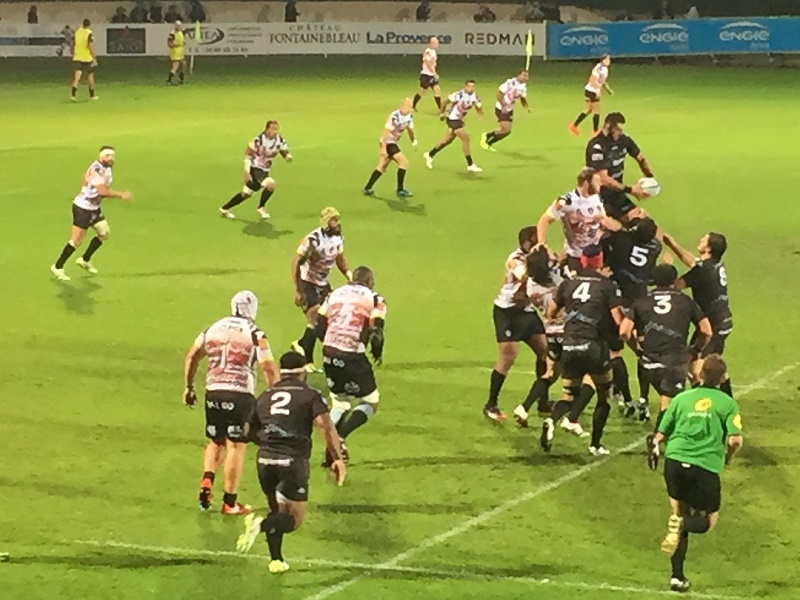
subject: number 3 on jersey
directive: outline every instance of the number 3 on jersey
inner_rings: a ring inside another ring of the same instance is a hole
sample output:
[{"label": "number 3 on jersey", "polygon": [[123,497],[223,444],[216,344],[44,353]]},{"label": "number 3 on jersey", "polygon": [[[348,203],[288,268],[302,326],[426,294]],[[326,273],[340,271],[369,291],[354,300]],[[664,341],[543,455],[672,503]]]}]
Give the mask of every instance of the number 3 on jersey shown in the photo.
[{"label": "number 3 on jersey", "polygon": [[672,308],[671,301],[671,297],[668,295],[655,295],[654,298],[655,302],[655,306],[653,308],[654,312],[660,315],[664,315],[669,313]]},{"label": "number 3 on jersey", "polygon": [[277,392],[272,395],[272,403],[270,409],[270,414],[275,415],[289,415],[290,411],[287,407],[293,398],[289,392]]},{"label": "number 3 on jersey", "polygon": [[572,294],[572,298],[579,300],[583,303],[587,302],[591,298],[590,289],[590,282],[581,282]]}]

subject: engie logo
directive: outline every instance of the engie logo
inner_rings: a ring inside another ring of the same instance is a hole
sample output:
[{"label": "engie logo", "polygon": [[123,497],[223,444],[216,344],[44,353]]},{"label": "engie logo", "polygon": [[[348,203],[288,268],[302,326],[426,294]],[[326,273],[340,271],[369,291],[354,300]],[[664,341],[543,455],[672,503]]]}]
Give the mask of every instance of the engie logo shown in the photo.
[{"label": "engie logo", "polygon": [[[210,45],[218,43],[225,38],[225,34],[222,30],[217,28],[201,27],[199,45]],[[189,29],[186,33],[188,38],[194,41],[195,37],[195,29]]]},{"label": "engie logo", "polygon": [[568,47],[575,46],[608,46],[608,36],[605,30],[596,26],[579,26],[572,27],[563,32],[559,40],[560,45]]},{"label": "engie logo", "polygon": [[644,44],[660,43],[673,44],[686,44],[689,40],[689,35],[688,31],[684,26],[677,24],[656,24],[645,27],[638,38]]},{"label": "engie logo", "polygon": [[719,39],[724,42],[738,42],[765,43],[770,41],[770,33],[767,27],[759,23],[748,21],[738,21],[740,22],[731,23],[722,27],[719,35]]},{"label": "engie logo", "polygon": [[437,37],[440,43],[444,45],[448,45],[452,43],[452,35],[420,33],[403,33],[389,31],[379,33],[367,32],[366,37],[367,44],[427,44],[431,37]]}]

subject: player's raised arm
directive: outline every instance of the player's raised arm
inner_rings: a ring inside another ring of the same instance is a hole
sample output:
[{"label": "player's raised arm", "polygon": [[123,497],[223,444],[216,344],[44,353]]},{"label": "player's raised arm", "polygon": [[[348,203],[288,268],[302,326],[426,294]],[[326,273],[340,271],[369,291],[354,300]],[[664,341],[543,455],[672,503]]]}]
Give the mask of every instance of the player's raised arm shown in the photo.
[{"label": "player's raised arm", "polygon": [[325,442],[327,453],[334,458],[330,467],[336,478],[336,482],[339,487],[344,484],[346,476],[346,467],[344,461],[338,434],[331,420],[329,413],[326,412],[317,416],[314,420],[315,425],[319,428],[322,433]]},{"label": "player's raised arm", "polygon": [[203,345],[203,341],[204,333],[202,333],[190,348],[186,355],[184,363],[184,374],[185,386],[183,396],[183,401],[186,406],[192,407],[197,403],[197,398],[194,386],[194,382],[200,361],[207,355]]},{"label": "player's raised arm", "polygon": [[541,216],[537,223],[536,229],[537,231],[537,242],[536,247],[543,247],[547,248],[547,238],[549,226],[561,217],[558,212],[558,207],[560,199],[555,200]]},{"label": "player's raised arm", "polygon": [[[671,235],[664,233],[663,237],[663,241],[672,251],[687,267],[692,268],[696,265],[697,259],[693,254],[682,247],[678,243]],[[678,288],[683,289],[686,285],[682,278],[678,280]]]}]

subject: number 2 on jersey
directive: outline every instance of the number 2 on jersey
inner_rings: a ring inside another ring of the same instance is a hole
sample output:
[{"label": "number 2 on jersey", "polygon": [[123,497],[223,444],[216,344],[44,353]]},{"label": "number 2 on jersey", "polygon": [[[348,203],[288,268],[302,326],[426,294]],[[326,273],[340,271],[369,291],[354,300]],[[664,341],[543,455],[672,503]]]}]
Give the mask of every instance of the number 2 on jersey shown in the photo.
[{"label": "number 2 on jersey", "polygon": [[277,392],[272,395],[272,399],[273,401],[270,408],[270,414],[275,415],[289,415],[290,411],[287,407],[293,398],[289,392]]},{"label": "number 2 on jersey", "polygon": [[572,298],[580,300],[583,303],[587,302],[591,298],[590,289],[590,282],[581,282],[572,294]]}]

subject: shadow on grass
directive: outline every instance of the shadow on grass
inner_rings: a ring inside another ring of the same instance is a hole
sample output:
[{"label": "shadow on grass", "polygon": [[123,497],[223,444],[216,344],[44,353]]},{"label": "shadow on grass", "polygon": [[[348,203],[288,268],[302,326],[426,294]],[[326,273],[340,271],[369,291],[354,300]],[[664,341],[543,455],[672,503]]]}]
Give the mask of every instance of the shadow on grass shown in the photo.
[{"label": "shadow on grass", "polygon": [[316,509],[320,512],[339,514],[423,514],[427,515],[436,514],[448,515],[453,514],[467,514],[475,510],[474,505],[465,503],[459,504],[437,504],[423,503],[401,504],[373,504],[369,503],[357,504],[334,504],[319,505]]},{"label": "shadow on grass", "polygon": [[101,553],[94,553],[71,556],[32,556],[15,558],[13,564],[46,565],[61,565],[73,568],[96,568],[101,567],[106,568],[132,570],[165,567],[194,566],[199,565],[212,564],[220,561],[215,557],[181,557],[137,554]]},{"label": "shadow on grass", "polygon": [[381,371],[391,372],[396,371],[435,370],[460,369],[486,369],[487,374],[491,371],[493,364],[491,361],[448,360],[447,360],[443,361],[437,361],[386,363],[381,367]]},{"label": "shadow on grass", "polygon": [[58,298],[69,312],[80,315],[93,315],[96,302],[92,295],[103,287],[92,280],[87,278],[74,280],[70,283],[54,281],[59,287],[58,292]]},{"label": "shadow on grass", "polygon": [[192,269],[181,269],[137,272],[113,274],[103,278],[115,278],[126,279],[186,276],[215,277],[221,277],[243,273],[254,273],[263,272],[262,269],[251,268],[245,269],[221,268],[194,268]]},{"label": "shadow on grass", "polygon": [[413,468],[425,468],[435,466],[486,466],[501,470],[505,465],[511,468],[515,465],[529,465],[538,467],[552,465],[584,465],[589,461],[585,456],[576,454],[566,449],[564,454],[544,454],[538,447],[538,443],[534,439],[529,446],[520,451],[519,455],[508,458],[499,458],[493,455],[471,455],[467,454],[456,456],[420,456],[391,458],[379,460],[364,460],[359,463],[363,465],[369,465],[371,469],[379,470]]},{"label": "shadow on grass", "polygon": [[249,222],[242,228],[242,232],[247,235],[269,239],[278,239],[294,233],[292,230],[282,230],[277,228],[270,222],[263,220]]},{"label": "shadow on grass", "polygon": [[387,198],[376,195],[371,198],[384,203],[389,209],[395,212],[403,213],[422,217],[427,216],[426,204],[413,203],[407,199]]}]

